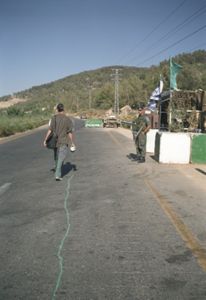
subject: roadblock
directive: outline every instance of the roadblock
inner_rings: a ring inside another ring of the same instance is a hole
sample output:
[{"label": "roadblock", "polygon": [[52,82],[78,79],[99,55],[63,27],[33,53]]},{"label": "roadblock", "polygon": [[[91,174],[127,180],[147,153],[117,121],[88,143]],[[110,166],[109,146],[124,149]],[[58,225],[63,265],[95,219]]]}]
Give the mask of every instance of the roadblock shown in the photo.
[{"label": "roadblock", "polygon": [[99,119],[87,119],[85,122],[85,127],[91,127],[89,128],[94,127],[103,127],[103,120]]},{"label": "roadblock", "polygon": [[189,133],[181,133],[161,132],[157,132],[155,142],[155,158],[158,162],[163,163],[178,163],[187,164],[191,161],[190,160],[191,138]]},{"label": "roadblock", "polygon": [[191,134],[192,143],[191,146],[191,163],[196,163],[205,164],[206,162],[206,135],[204,134]]},{"label": "roadblock", "polygon": [[147,137],[146,152],[150,153],[154,153],[155,149],[155,142],[156,134],[158,131],[158,129],[150,129],[148,133],[147,132]]},{"label": "roadblock", "polygon": [[157,161],[161,163],[176,163],[180,164],[197,163],[203,164],[206,163],[206,135],[198,133],[182,133],[162,132],[158,131],[156,134],[155,139],[154,152],[154,156]]}]

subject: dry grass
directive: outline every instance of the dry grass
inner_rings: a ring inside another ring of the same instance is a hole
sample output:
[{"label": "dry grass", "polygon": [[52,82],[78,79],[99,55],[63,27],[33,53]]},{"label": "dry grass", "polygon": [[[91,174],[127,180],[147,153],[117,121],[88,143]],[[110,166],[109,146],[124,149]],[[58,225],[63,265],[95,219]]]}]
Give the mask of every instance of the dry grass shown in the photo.
[{"label": "dry grass", "polygon": [[11,99],[7,101],[0,101],[0,109],[4,109],[16,104],[28,101],[26,99],[14,98]]}]

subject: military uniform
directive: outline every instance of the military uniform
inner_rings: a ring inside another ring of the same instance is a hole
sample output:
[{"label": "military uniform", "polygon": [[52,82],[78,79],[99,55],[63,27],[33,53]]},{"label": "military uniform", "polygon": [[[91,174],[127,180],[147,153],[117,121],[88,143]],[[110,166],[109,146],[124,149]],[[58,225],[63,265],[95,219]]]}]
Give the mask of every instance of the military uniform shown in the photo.
[{"label": "military uniform", "polygon": [[133,137],[135,143],[137,156],[137,159],[143,162],[145,161],[146,151],[146,135],[144,132],[147,127],[150,126],[150,121],[148,117],[144,115],[140,115],[134,119],[132,123],[132,127]]}]

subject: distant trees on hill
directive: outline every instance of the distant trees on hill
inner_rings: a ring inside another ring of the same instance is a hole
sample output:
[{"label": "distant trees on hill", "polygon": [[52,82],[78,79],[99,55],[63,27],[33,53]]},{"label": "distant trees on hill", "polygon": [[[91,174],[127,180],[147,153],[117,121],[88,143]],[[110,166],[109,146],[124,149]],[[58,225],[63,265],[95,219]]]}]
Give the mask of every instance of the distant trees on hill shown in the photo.
[{"label": "distant trees on hill", "polygon": [[[114,102],[114,96],[115,90],[111,75],[114,71],[112,70],[116,68],[120,69],[119,93],[120,107],[127,104],[131,105],[141,102],[147,103],[150,95],[159,82],[160,73],[162,74],[164,83],[164,90],[169,89],[169,61],[165,60],[157,66],[153,66],[149,68],[143,68],[120,66],[116,66],[101,68],[96,70],[88,71],[66,77],[50,83],[28,89],[14,94],[19,98],[25,98],[29,100],[31,109],[34,104],[37,111],[42,107],[46,107],[47,110],[52,112],[54,104],[62,101],[65,105],[67,110],[74,112],[91,108],[96,109],[107,109],[112,107]],[[178,84],[178,88],[182,89],[191,90],[201,89],[206,90],[206,51],[200,50],[192,53],[184,53],[173,58],[175,62],[182,65],[183,69],[179,74],[177,80]],[[0,98],[1,102],[8,100],[8,96]]]}]

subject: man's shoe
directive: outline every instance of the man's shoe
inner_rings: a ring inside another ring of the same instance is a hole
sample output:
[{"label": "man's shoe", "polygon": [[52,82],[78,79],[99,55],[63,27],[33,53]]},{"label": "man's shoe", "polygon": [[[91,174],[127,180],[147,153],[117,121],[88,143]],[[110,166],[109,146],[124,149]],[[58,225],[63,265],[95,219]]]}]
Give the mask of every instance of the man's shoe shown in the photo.
[{"label": "man's shoe", "polygon": [[134,156],[132,159],[132,161],[137,161],[137,163],[140,159],[140,157],[138,156]]},{"label": "man's shoe", "polygon": [[145,158],[140,158],[138,161],[138,163],[144,163],[145,162]]},{"label": "man's shoe", "polygon": [[56,181],[62,181],[62,177],[56,177],[56,179],[55,177]]}]

